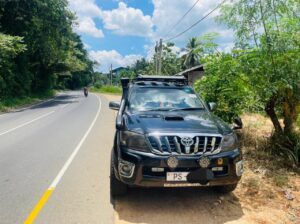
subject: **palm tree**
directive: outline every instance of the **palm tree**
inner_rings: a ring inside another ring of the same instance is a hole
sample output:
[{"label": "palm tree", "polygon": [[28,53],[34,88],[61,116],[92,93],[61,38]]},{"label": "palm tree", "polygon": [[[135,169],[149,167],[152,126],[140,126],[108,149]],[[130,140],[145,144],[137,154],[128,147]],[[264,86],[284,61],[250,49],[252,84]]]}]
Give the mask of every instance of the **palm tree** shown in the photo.
[{"label": "palm tree", "polygon": [[194,37],[192,38],[191,38],[187,44],[185,49],[184,49],[187,53],[182,56],[183,62],[183,66],[186,68],[190,68],[192,67],[200,64],[200,57],[202,50],[201,45],[198,39],[199,38]]}]

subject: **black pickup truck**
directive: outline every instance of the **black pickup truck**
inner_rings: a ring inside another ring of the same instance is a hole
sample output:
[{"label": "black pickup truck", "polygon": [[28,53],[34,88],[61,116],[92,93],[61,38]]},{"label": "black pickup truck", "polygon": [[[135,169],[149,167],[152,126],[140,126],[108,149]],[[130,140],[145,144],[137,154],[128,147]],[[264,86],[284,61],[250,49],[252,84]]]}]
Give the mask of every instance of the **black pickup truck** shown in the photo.
[{"label": "black pickup truck", "polygon": [[243,172],[243,163],[242,156],[234,129],[242,128],[242,123],[240,119],[236,119],[232,128],[212,113],[215,108],[215,103],[205,103],[187,82],[184,77],[172,76],[140,76],[134,80],[122,79],[123,94],[121,102],[114,101],[109,103],[109,107],[114,110],[118,110],[116,121],[116,130],[111,157],[111,192],[112,196],[125,194],[128,187],[132,186],[147,187],[177,187],[212,186],[225,193],[234,190]]}]

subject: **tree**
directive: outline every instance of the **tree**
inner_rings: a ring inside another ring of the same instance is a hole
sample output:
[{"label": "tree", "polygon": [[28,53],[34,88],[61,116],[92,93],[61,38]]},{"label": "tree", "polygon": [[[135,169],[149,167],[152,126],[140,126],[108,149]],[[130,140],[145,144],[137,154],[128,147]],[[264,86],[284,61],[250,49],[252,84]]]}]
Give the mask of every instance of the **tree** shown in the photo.
[{"label": "tree", "polygon": [[[300,108],[300,62],[300,44],[300,22],[299,17],[300,5],[299,1],[291,0],[276,1],[272,0],[259,0],[251,1],[239,0],[231,4],[227,4],[222,8],[219,20],[227,25],[235,31],[236,37],[236,47],[241,49],[238,60],[240,64],[240,70],[248,75],[249,79],[260,99],[264,103],[265,111],[272,120],[276,133],[281,134],[287,134],[294,131],[296,121]],[[280,115],[284,117],[284,126],[283,128],[279,120]]]},{"label": "tree", "polygon": [[185,49],[184,49],[187,53],[182,56],[183,58],[183,64],[185,68],[189,68],[199,65],[201,52],[202,52],[201,46],[199,42],[198,38],[194,37],[192,38],[191,38],[187,44]]},{"label": "tree", "polygon": [[[181,71],[181,62],[179,56],[179,52],[177,51],[174,43],[165,43],[164,45],[163,43],[162,56],[162,74],[165,75],[174,75]],[[156,74],[155,61],[155,56],[153,56],[151,60],[147,61],[146,59],[142,58],[141,60],[137,60],[136,64],[132,67],[132,68],[136,75],[154,75]]]},{"label": "tree", "polygon": [[[5,89],[7,96],[15,97],[38,92],[45,92],[57,86],[78,86],[85,85],[92,80],[91,78],[93,71],[93,63],[89,60],[79,36],[74,33],[72,29],[75,17],[69,10],[67,0],[50,0],[46,1],[40,0],[32,0],[30,1],[20,0],[18,1],[0,1],[0,32],[8,36],[17,37],[21,37],[26,50],[20,51],[11,61],[12,66],[10,69],[13,74],[10,80],[5,82],[14,88]],[[6,49],[9,43],[5,42],[0,48]]]},{"label": "tree", "polygon": [[149,65],[149,61],[148,63],[147,60],[144,58],[140,58],[142,59],[138,59],[134,65],[132,66],[132,70],[133,70],[136,76],[140,74],[144,74],[143,73]]},{"label": "tree", "polygon": [[0,96],[4,97],[13,94],[13,92],[15,88],[19,88],[20,83],[18,83],[18,81],[15,76],[15,69],[16,65],[14,61],[15,59],[18,55],[26,50],[26,46],[23,42],[23,38],[17,36],[13,36],[7,35],[0,33]]},{"label": "tree", "polygon": [[174,75],[180,72],[181,70],[181,62],[178,54],[180,53],[177,50],[176,52],[175,44],[173,43],[167,43],[163,45],[162,58],[162,73],[165,75]]},{"label": "tree", "polygon": [[225,122],[231,123],[234,117],[236,117],[246,111],[258,111],[260,108],[260,104],[252,87],[248,76],[240,71],[239,63],[237,63],[236,58],[231,53],[215,53],[217,54],[206,55],[201,61],[205,66],[205,76],[194,84],[197,93],[198,91],[204,98],[206,102],[215,102],[217,105],[216,115],[222,118]]}]

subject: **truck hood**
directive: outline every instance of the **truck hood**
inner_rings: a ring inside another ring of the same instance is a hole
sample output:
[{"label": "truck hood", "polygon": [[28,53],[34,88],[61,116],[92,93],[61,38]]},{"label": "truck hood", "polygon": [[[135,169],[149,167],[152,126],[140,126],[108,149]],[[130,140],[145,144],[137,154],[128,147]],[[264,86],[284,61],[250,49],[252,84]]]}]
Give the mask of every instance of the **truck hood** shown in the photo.
[{"label": "truck hood", "polygon": [[143,134],[147,134],[155,132],[166,133],[199,133],[220,134],[222,135],[231,133],[232,131],[228,125],[220,119],[211,113],[206,111],[165,111],[161,112],[142,112],[134,114],[126,113],[123,118],[125,126],[128,130]]}]

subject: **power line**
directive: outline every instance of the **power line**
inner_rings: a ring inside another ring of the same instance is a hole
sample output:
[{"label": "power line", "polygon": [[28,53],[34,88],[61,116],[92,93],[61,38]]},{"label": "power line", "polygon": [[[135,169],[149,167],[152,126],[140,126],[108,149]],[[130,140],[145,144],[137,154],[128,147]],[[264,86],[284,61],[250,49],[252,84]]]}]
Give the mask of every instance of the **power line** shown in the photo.
[{"label": "power line", "polygon": [[164,42],[168,42],[169,41],[177,38],[185,33],[197,25],[205,19],[211,14],[224,4],[227,0],[224,0],[219,4],[212,10],[204,16],[199,20],[190,26],[190,27],[176,35],[172,37],[167,39],[168,40],[164,40]]},{"label": "power line", "polygon": [[200,0],[197,0],[189,10],[176,22],[168,32],[165,33],[171,33],[175,27],[181,23],[181,22],[190,12],[198,3]]}]

